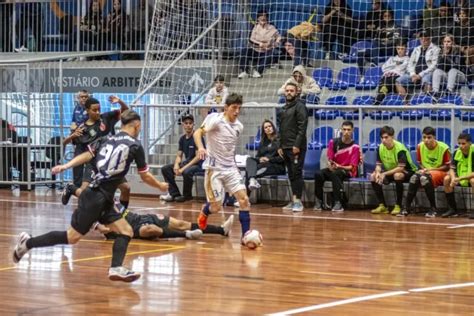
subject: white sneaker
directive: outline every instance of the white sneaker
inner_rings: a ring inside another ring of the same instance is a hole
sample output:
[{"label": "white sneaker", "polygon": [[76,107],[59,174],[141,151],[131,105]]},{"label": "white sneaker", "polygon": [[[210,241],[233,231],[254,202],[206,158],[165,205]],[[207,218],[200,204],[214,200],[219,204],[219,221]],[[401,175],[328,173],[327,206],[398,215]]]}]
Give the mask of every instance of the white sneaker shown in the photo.
[{"label": "white sneaker", "polygon": [[229,236],[229,235],[231,231],[234,219],[234,215],[230,215],[228,219],[225,221],[221,227],[223,228],[224,232],[224,236]]},{"label": "white sneaker", "polygon": [[252,78],[260,78],[262,77],[260,73],[258,71],[254,70],[253,70],[252,74]]},{"label": "white sneaker", "polygon": [[293,205],[292,211],[295,212],[302,212],[304,208],[303,204],[300,202],[295,202]]},{"label": "white sneaker", "polygon": [[121,266],[119,267],[113,267],[109,268],[109,280],[114,281],[132,282],[140,278],[140,274],[128,269],[128,268]]},{"label": "white sneaker", "polygon": [[27,52],[29,51],[28,48],[27,48],[23,45],[19,48],[15,48],[14,51],[18,53],[23,52]]},{"label": "white sneaker", "polygon": [[289,203],[281,209],[286,210],[292,210],[293,208],[294,203],[293,202],[289,202]]},{"label": "white sneaker", "polygon": [[251,178],[249,182],[249,187],[248,185],[249,190],[256,190],[260,188],[261,186],[258,181],[254,178]]},{"label": "white sneaker", "polygon": [[173,195],[172,197],[169,193],[165,195],[160,195],[160,200],[162,200],[168,202],[172,202],[174,200]]},{"label": "white sneaker", "polygon": [[233,206],[237,208],[240,208],[240,205],[238,201],[237,201],[235,202],[234,202]]},{"label": "white sneaker", "polygon": [[322,209],[322,201],[317,198],[315,200],[315,204],[313,208],[314,211],[322,211],[323,207]]},{"label": "white sneaker", "polygon": [[13,259],[14,263],[18,263],[21,259],[29,250],[26,246],[26,241],[31,238],[31,237],[32,236],[25,232],[21,232],[18,237],[18,241],[14,249],[13,254]]},{"label": "white sneaker", "polygon": [[342,206],[341,202],[337,201],[334,204],[333,209],[332,207],[332,212],[343,212],[344,210]]},{"label": "white sneaker", "polygon": [[187,230],[185,231],[186,237],[187,239],[194,240],[200,239],[202,237],[203,233],[200,229],[197,229],[193,230]]},{"label": "white sneaker", "polygon": [[238,79],[241,79],[248,78],[248,73],[244,71],[242,72],[238,75]]}]

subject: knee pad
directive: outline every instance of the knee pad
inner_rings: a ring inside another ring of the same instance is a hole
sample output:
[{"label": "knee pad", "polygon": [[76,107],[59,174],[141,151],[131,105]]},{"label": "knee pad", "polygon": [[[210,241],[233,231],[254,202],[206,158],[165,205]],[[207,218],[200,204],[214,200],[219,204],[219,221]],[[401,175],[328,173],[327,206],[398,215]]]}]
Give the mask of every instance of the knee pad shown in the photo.
[{"label": "knee pad", "polygon": [[431,182],[431,177],[428,175],[422,175],[420,178],[420,182],[421,186],[425,186]]},{"label": "knee pad", "polygon": [[409,182],[412,184],[416,184],[418,180],[418,176],[416,173],[414,176],[413,174],[410,178]]}]

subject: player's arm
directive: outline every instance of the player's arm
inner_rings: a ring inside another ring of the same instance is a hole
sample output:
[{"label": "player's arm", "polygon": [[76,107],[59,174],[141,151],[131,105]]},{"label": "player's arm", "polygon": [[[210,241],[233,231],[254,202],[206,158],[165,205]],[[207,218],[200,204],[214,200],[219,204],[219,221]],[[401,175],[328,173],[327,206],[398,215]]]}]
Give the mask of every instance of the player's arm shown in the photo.
[{"label": "player's arm", "polygon": [[54,174],[58,174],[68,169],[78,166],[82,165],[90,161],[93,157],[93,153],[88,151],[86,151],[75,157],[70,161],[67,163],[63,165],[58,165],[54,167],[53,167],[51,172]]},{"label": "player's arm", "polygon": [[203,124],[200,128],[195,131],[193,135],[195,144],[197,148],[197,156],[199,160],[204,160],[206,157],[206,150],[203,143],[202,139],[206,132],[206,131]]},{"label": "player's arm", "polygon": [[82,127],[78,127],[67,137],[63,140],[63,145],[66,145],[72,142],[74,139],[83,135],[83,129]]},{"label": "player's arm", "polygon": [[180,164],[182,161],[183,152],[182,150],[178,150],[178,151],[175,158],[174,166],[175,172],[179,169]]},{"label": "player's arm", "polygon": [[117,103],[121,106],[120,111],[122,113],[127,110],[129,109],[128,105],[122,100],[116,96],[114,95],[110,95],[108,99],[110,103]]},{"label": "player's arm", "polygon": [[139,173],[142,181],[146,183],[146,184],[150,186],[158,189],[162,191],[168,191],[168,183],[159,181],[148,171],[143,172]]}]

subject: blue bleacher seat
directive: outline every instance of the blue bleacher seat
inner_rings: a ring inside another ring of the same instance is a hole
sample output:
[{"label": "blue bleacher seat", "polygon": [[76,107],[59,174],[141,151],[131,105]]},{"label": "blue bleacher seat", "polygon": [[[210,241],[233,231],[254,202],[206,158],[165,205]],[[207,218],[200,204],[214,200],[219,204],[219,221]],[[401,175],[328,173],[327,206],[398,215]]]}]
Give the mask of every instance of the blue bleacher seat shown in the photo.
[{"label": "blue bleacher seat", "polygon": [[462,131],[464,133],[470,134],[472,139],[474,139],[474,128],[467,128]]},{"label": "blue bleacher seat", "polygon": [[450,121],[451,119],[451,110],[447,110],[441,109],[443,110],[433,110],[431,111],[429,116],[432,121]]},{"label": "blue bleacher seat", "polygon": [[278,100],[278,104],[284,104],[286,103],[286,99],[285,96],[280,96]]},{"label": "blue bleacher seat", "polygon": [[[355,98],[352,102],[353,105],[372,105],[375,99],[374,97],[365,95],[366,96],[359,96]],[[340,113],[344,120],[358,120],[359,118],[359,110],[350,110],[348,111],[343,111]],[[362,117],[366,117],[368,115],[366,112],[362,112]]]},{"label": "blue bleacher seat", "polygon": [[314,94],[310,94],[306,96],[306,103],[309,104],[319,104],[320,100],[319,96]]},{"label": "blue bleacher seat", "polygon": [[363,167],[364,171],[363,171],[366,178],[375,170],[377,159],[377,152],[374,148],[374,150],[368,151],[364,153],[363,160]]},{"label": "blue bleacher seat", "polygon": [[420,45],[420,43],[419,39],[413,39],[409,41],[408,40],[407,47],[408,51],[408,55],[410,55],[415,48]]},{"label": "blue bleacher seat", "polygon": [[[333,120],[339,116],[340,115],[340,111],[339,110],[329,109],[327,110],[323,109],[319,109],[314,112],[314,117],[320,120]],[[334,96],[327,99],[325,104],[327,105],[334,106],[340,106],[347,105],[347,98],[344,96]]]},{"label": "blue bleacher seat", "polygon": [[334,134],[334,129],[330,126],[320,126],[322,127],[315,128],[311,136],[310,142],[309,142],[308,146],[308,150],[311,149],[321,149],[326,148],[328,143],[329,143],[329,140],[333,138]]},{"label": "blue bleacher seat", "polygon": [[316,171],[320,169],[320,162],[322,150],[318,148],[316,149],[308,149],[306,152],[303,169],[303,175],[304,179],[314,179],[314,175]]},{"label": "blue bleacher seat", "polygon": [[334,82],[332,86],[328,86],[328,89],[333,90],[345,90],[349,88],[350,87],[355,87],[356,85],[359,81],[359,71],[357,67],[348,67],[343,69],[338,73],[336,81]]},{"label": "blue bleacher seat", "polygon": [[348,56],[344,58],[343,57],[343,62],[346,63],[353,63],[357,62],[357,56],[358,52],[366,50],[375,48],[374,42],[370,41],[358,41],[352,45]]},{"label": "blue bleacher seat", "polygon": [[404,128],[398,133],[397,140],[404,144],[407,148],[409,150],[414,150],[420,142],[422,138],[422,134],[420,130],[420,129],[413,127],[408,127]]},{"label": "blue bleacher seat", "polygon": [[403,106],[404,104],[403,98],[400,95],[396,94],[388,94],[384,99],[381,104],[382,105],[387,105],[394,106],[392,105],[399,106]]},{"label": "blue bleacher seat", "polygon": [[362,145],[362,149],[364,152],[367,151],[374,151],[381,142],[380,132],[381,128],[373,128],[369,133],[369,143]]},{"label": "blue bleacher seat", "polygon": [[[421,120],[425,115],[425,112],[422,110],[409,110],[405,111],[402,111],[399,115],[402,120]],[[417,105],[427,103],[431,104],[431,97],[423,94],[417,94],[410,100],[410,104],[413,105]],[[429,111],[428,113],[426,115],[429,115]]]},{"label": "blue bleacher seat", "polygon": [[363,81],[356,84],[355,88],[357,89],[355,90],[370,90],[375,89],[378,85],[382,76],[382,71],[381,67],[369,67],[365,72]]},{"label": "blue bleacher seat", "polygon": [[318,85],[322,88],[325,87],[332,86],[333,84],[333,73],[332,68],[326,67],[322,67],[324,68],[318,68],[313,71],[313,77]]},{"label": "blue bleacher seat", "polygon": [[436,136],[437,140],[441,141],[445,143],[449,146],[451,147],[451,131],[449,128],[439,127],[435,129],[436,131]]},{"label": "blue bleacher seat", "polygon": [[[418,93],[420,94],[416,94],[411,98],[410,103],[412,105],[431,105],[432,103],[432,97],[429,95],[422,93]],[[426,110],[422,110],[423,114],[425,117],[429,117],[431,113],[431,110],[427,109]]]},{"label": "blue bleacher seat", "polygon": [[[379,110],[381,111],[376,111],[369,113],[369,117],[375,120],[387,120],[391,119],[397,114],[398,114],[396,111],[392,110],[391,111],[385,110]],[[381,104],[381,106],[403,106],[404,104],[403,99],[397,94],[388,94],[384,99]]]},{"label": "blue bleacher seat", "polygon": [[354,127],[353,134],[353,138],[354,142],[358,144],[359,142],[359,127]]},{"label": "blue bleacher seat", "polygon": [[250,142],[245,145],[247,146],[245,146],[247,150],[258,150],[260,146],[261,136],[261,131],[260,127],[259,127],[255,136]]},{"label": "blue bleacher seat", "polygon": [[354,97],[353,104],[356,105],[373,105],[373,104],[375,101],[375,97],[367,95],[363,95],[365,96],[359,96],[355,98]]},{"label": "blue bleacher seat", "polygon": [[463,105],[463,102],[464,104],[462,97],[459,95],[448,95],[446,96],[441,97],[438,102],[440,104],[446,104]]}]

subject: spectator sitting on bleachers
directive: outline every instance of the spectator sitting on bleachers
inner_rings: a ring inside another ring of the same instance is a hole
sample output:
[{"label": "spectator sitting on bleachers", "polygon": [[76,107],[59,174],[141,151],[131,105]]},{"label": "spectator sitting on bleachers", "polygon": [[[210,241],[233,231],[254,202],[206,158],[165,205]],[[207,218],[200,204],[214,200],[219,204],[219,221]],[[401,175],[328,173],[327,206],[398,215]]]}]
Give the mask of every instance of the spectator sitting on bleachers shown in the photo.
[{"label": "spectator sitting on bleachers", "polygon": [[293,61],[293,65],[296,66],[298,65],[309,66],[309,41],[317,41],[318,37],[315,35],[320,32],[320,26],[316,24],[312,24],[312,21],[317,14],[315,10],[307,20],[293,27],[287,31],[287,37],[284,43],[283,47],[286,53]]},{"label": "spectator sitting on bleachers", "polygon": [[405,74],[407,69],[409,58],[406,54],[406,44],[400,39],[396,47],[397,55],[391,57],[383,64],[382,69],[383,74],[378,87],[377,91],[377,95],[373,105],[380,105],[388,93],[393,93],[396,89],[396,79]]},{"label": "spectator sitting on bleachers", "polygon": [[[19,17],[17,17],[15,27],[20,47],[13,50],[16,52],[39,51],[43,51],[43,21],[42,2],[37,2],[35,3],[23,3],[19,8]],[[29,40],[29,34],[30,30],[34,37],[34,42]],[[3,38],[3,32],[7,32],[7,29],[0,32]]]},{"label": "spectator sitting on bleachers", "polygon": [[[80,38],[83,43],[90,45],[96,50],[100,50],[103,48],[102,41],[102,34],[104,27],[104,22],[100,5],[98,0],[93,0],[90,4],[89,8],[84,17],[82,17],[79,28],[80,30]],[[81,50],[85,50],[85,48],[81,46]],[[72,32],[71,36],[76,36]]]},{"label": "spectator sitting on bleachers", "polygon": [[[223,75],[217,75],[214,80],[214,87],[210,89],[208,93],[205,98],[205,105],[212,106],[213,111],[216,111],[215,106],[221,106],[225,105],[225,101],[229,93],[228,89],[225,85],[225,80]],[[209,107],[201,108],[200,113],[202,118],[205,118],[209,111]]]},{"label": "spectator sitting on bleachers", "polygon": [[434,8],[434,0],[425,0],[425,6],[423,10],[422,17],[422,28],[424,29],[428,29],[432,27],[433,20],[439,16],[438,8]]},{"label": "spectator sitting on bleachers", "polygon": [[120,0],[113,0],[113,8],[111,12],[107,15],[103,32],[104,32],[104,37],[107,50],[118,49],[120,50],[124,48],[124,44],[126,41],[126,35],[127,17],[126,13],[122,9],[122,5]]},{"label": "spectator sitting on bleachers", "polygon": [[132,50],[143,50],[146,40],[146,32],[147,26],[151,24],[151,22],[153,15],[153,7],[149,6],[147,0],[140,0],[138,5],[131,12],[128,19],[130,23],[129,24],[129,48]]},{"label": "spectator sitting on bleachers", "polygon": [[250,68],[255,61],[257,64],[257,68],[253,70],[252,75],[253,78],[260,78],[263,72],[274,60],[276,55],[278,55],[278,48],[280,44],[281,37],[277,29],[268,22],[268,14],[265,12],[259,12],[257,16],[257,23],[252,30],[250,38],[250,43],[251,47],[246,48],[239,56],[239,68],[241,72],[238,76],[239,80],[248,77]]},{"label": "spectator sitting on bleachers", "polygon": [[[458,147],[452,156],[450,172],[444,179],[444,188],[449,209],[441,216],[444,217],[459,216],[457,208],[454,189],[456,186],[467,187],[471,186],[474,190],[474,148],[472,145],[471,135],[467,133],[462,133],[457,137]],[[474,210],[471,210],[469,218],[474,220]]]},{"label": "spectator sitting on bleachers", "polygon": [[437,211],[435,193],[435,188],[442,185],[450,165],[451,155],[448,145],[440,141],[436,140],[436,130],[432,127],[428,126],[423,129],[422,134],[422,142],[418,144],[416,152],[417,158],[420,168],[410,179],[405,206],[397,216],[406,216],[412,213],[411,205],[416,196],[419,187],[423,187],[430,204],[430,210],[424,215],[427,217],[436,217]]},{"label": "spectator sitting on bleachers", "polygon": [[390,10],[384,10],[382,15],[383,19],[380,24],[376,30],[375,34],[377,43],[377,47],[363,51],[358,52],[357,58],[357,62],[359,67],[360,76],[362,76],[364,72],[364,66],[366,62],[370,62],[374,66],[378,64],[378,57],[385,56],[394,56],[396,49],[395,50],[396,43],[400,37],[400,32],[394,21],[393,16],[393,12]]},{"label": "spectator sitting on bleachers", "polygon": [[401,210],[404,186],[404,182],[407,182],[416,171],[416,167],[413,162],[410,153],[404,144],[394,140],[394,129],[389,126],[383,126],[380,131],[380,135],[382,142],[377,149],[377,161],[375,170],[370,176],[370,180],[377,199],[379,204],[378,207],[372,210],[372,214],[389,213],[384,196],[382,185],[388,184],[395,181],[396,195],[396,203],[391,213],[393,215],[398,215]]},{"label": "spectator sitting on bleachers", "polygon": [[442,45],[442,40],[447,33],[453,28],[453,17],[451,11],[450,13],[451,8],[447,2],[442,2],[438,8],[439,16],[434,18],[433,19],[430,30],[431,30],[432,39],[433,43],[439,46]]},{"label": "spectator sitting on bleachers", "polygon": [[405,86],[411,85],[420,86],[427,92],[431,90],[432,73],[436,69],[440,48],[431,42],[431,38],[429,33],[427,30],[423,30],[420,34],[421,45],[416,47],[411,54],[408,65],[408,74],[405,74],[396,79],[397,92],[406,99],[407,92]]},{"label": "spectator sitting on bleachers", "polygon": [[285,88],[287,84],[291,82],[291,83],[296,84],[299,90],[300,96],[303,100],[306,99],[307,95],[312,94],[318,94],[322,91],[319,86],[314,79],[306,74],[306,70],[303,65],[299,65],[294,68],[292,75],[281,87],[278,91],[278,95],[285,95]]},{"label": "spectator sitting on bleachers", "polygon": [[322,33],[322,39],[324,48],[326,52],[326,59],[329,59],[332,45],[336,41],[342,45],[342,53],[348,53],[353,41],[353,31],[352,26],[353,22],[352,15],[352,11],[347,4],[345,0],[332,0],[326,7],[322,21],[323,22]]},{"label": "spectator sitting on bleachers", "polygon": [[372,4],[372,10],[368,11],[366,16],[364,20],[359,21],[358,32],[358,39],[360,40],[369,39],[373,39],[377,34],[376,30],[380,27],[382,19],[382,10],[384,9],[381,0],[374,0]]},{"label": "spectator sitting on bleachers", "polygon": [[454,22],[459,22],[460,18],[460,11],[463,9],[466,13],[469,18],[472,18],[473,16],[471,8],[472,6],[471,4],[472,0],[454,0],[453,3],[453,18]]},{"label": "spectator sitting on bleachers", "polygon": [[332,211],[336,212],[340,212],[344,211],[342,203],[343,191],[343,181],[349,178],[357,176],[357,172],[360,159],[360,146],[354,142],[353,135],[353,131],[354,127],[351,121],[342,122],[341,137],[331,139],[327,147],[328,168],[325,168],[315,173],[315,205],[313,210],[320,211],[323,209],[323,189],[325,181],[332,181],[333,206]]},{"label": "spectator sitting on bleachers", "polygon": [[[472,58],[474,57],[474,28],[471,21],[472,17],[468,17],[469,9],[465,8],[461,8],[458,13],[459,18],[458,22],[455,22],[452,32],[454,37],[454,41],[461,47],[461,52],[465,55],[466,59]],[[466,64],[472,64],[474,63],[469,63],[467,59]]]},{"label": "spectator sitting on bleachers", "polygon": [[285,166],[283,158],[278,153],[279,141],[275,126],[271,120],[265,119],[261,128],[261,140],[259,148],[255,158],[251,157],[247,158],[246,163],[246,185],[249,190],[255,190],[260,188],[260,185],[256,179],[257,178],[272,175],[280,175],[285,174]]},{"label": "spectator sitting on bleachers", "polygon": [[453,36],[448,34],[443,38],[443,46],[438,58],[437,68],[433,73],[432,86],[433,84],[433,101],[436,103],[441,96],[440,88],[442,83],[447,80],[446,92],[453,95],[456,83],[466,83],[466,74],[461,70],[465,69],[464,65],[461,65],[461,54],[460,47],[455,44]]}]

